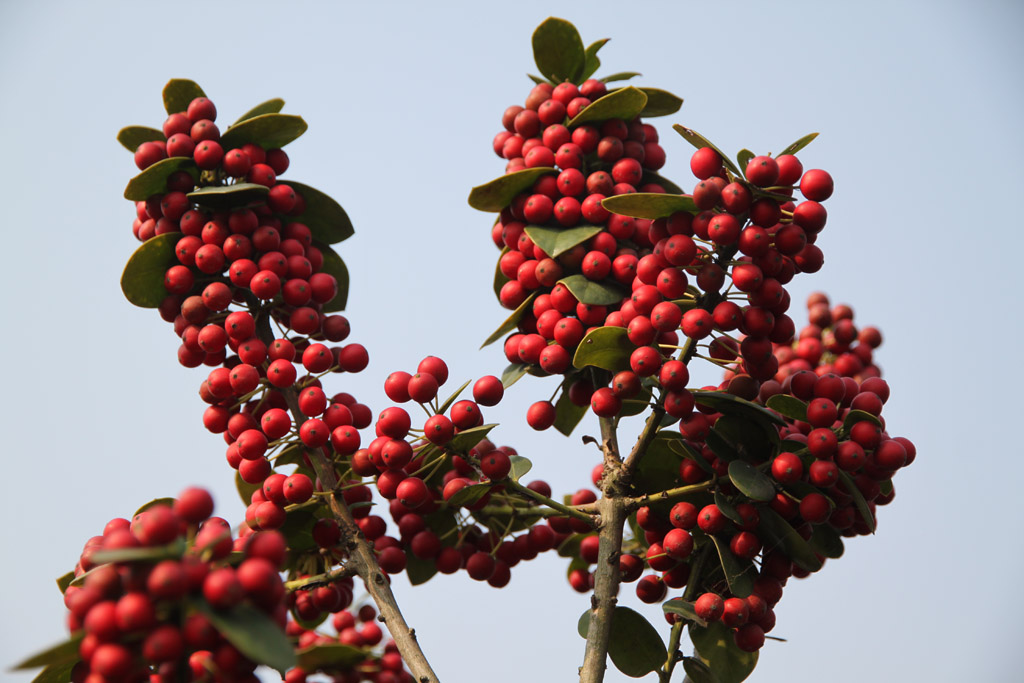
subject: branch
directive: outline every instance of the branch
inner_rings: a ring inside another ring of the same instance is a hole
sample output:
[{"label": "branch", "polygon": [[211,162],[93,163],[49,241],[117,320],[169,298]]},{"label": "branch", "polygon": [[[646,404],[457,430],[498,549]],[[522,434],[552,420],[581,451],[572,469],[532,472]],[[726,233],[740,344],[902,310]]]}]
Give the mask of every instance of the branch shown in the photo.
[{"label": "branch", "polygon": [[507,490],[513,490],[559,512],[564,515],[579,519],[591,525],[595,524],[595,519],[593,515],[571,506],[567,506],[522,485],[512,479],[508,479],[503,484]]}]

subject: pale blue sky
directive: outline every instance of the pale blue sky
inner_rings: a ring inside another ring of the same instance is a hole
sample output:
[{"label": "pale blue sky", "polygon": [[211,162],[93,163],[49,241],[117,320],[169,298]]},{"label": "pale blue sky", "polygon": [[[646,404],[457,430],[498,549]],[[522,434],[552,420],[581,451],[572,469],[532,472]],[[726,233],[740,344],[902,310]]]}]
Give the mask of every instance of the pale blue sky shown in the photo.
[{"label": "pale blue sky", "polygon": [[[645,74],[637,83],[671,90],[687,100],[679,114],[656,121],[669,161],[662,173],[688,186],[690,146],[670,131],[672,122],[694,127],[728,151],[776,152],[808,131],[822,134],[802,155],[806,167],[825,167],[837,181],[821,245],[826,267],[792,285],[794,308],[816,288],[854,306],[859,323],[881,326],[887,341],[877,355],[894,392],[884,412],[891,430],[918,444],[916,464],[896,478],[897,499],[880,513],[878,536],[848,543],[846,556],[805,581],[792,581],[778,610],[776,634],[790,641],[766,645],[752,681],[1008,681],[1014,678],[1024,602],[1019,586],[1024,548],[1017,483],[1024,477],[1016,390],[1023,379],[1014,352],[1022,331],[1016,284],[1022,241],[1017,205],[1023,183],[1021,126],[1024,11],[1018,2],[694,3],[543,2],[513,3],[208,3],[49,2],[0,4],[0,116],[6,247],[0,278],[5,323],[2,415],[7,485],[0,501],[3,516],[0,666],[62,638],[64,610],[53,580],[72,567],[83,543],[111,518],[194,483],[212,488],[221,513],[242,517],[220,439],[203,431],[196,392],[203,373],[177,367],[173,332],[154,312],[132,308],[118,292],[119,273],[136,244],[131,236],[132,206],[120,196],[135,167],[113,137],[124,124],[161,125],[160,89],[171,76],[196,79],[228,122],[257,102],[278,96],[311,127],[291,148],[288,176],[329,192],[349,210],[357,235],[340,247],[352,274],[351,337],[370,348],[371,367],[334,385],[383,408],[382,378],[433,353],[448,359],[454,384],[503,369],[499,347],[476,349],[505,316],[489,291],[496,253],[487,233],[492,219],[465,205],[469,188],[501,174],[504,165],[489,149],[505,106],[522,102],[531,85],[530,33],[549,14],[573,20],[586,42],[610,36],[599,75],[631,69]],[[510,586],[500,592],[459,577],[441,577],[414,591],[396,579],[400,601],[443,681],[572,681],[584,649],[574,627],[587,602],[566,585],[563,560],[548,557],[515,568]],[[596,455],[573,440],[520,427],[527,404],[551,394],[552,383],[526,378],[488,418],[505,423],[496,436],[533,460],[536,473],[566,493],[586,484]]]}]

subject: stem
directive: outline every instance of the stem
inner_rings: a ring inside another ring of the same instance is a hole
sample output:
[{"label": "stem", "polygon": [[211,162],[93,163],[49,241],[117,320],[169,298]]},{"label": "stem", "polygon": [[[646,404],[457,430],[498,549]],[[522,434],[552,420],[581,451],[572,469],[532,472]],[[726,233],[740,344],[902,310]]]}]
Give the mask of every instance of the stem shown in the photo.
[{"label": "stem", "polygon": [[594,524],[595,520],[592,515],[570,506],[565,505],[556,501],[522,485],[512,479],[508,479],[503,484],[507,490],[512,490],[528,497],[567,516],[575,518],[590,524]]},{"label": "stem", "polygon": [[643,455],[656,435],[660,424],[665,412],[660,403],[652,409],[651,413],[646,422],[644,429],[622,467],[627,478],[631,477],[639,460]]},{"label": "stem", "polygon": [[692,493],[713,487],[718,481],[717,477],[713,477],[710,480],[696,484],[670,489],[654,494],[645,495],[640,497],[630,498],[625,501],[628,511],[631,512],[640,507],[654,503],[663,502],[674,502],[682,499]]}]

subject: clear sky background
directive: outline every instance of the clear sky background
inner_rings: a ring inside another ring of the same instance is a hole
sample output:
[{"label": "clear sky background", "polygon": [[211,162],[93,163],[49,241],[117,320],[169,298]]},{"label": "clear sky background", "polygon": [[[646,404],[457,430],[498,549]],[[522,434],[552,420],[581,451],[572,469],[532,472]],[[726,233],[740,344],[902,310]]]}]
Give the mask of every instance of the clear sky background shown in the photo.
[{"label": "clear sky background", "polygon": [[[879,325],[886,340],[877,357],[894,392],[884,412],[891,432],[914,440],[919,458],[896,478],[896,501],[880,511],[878,535],[848,542],[846,555],[809,579],[788,584],[774,633],[790,642],[766,644],[752,681],[1019,681],[1023,603],[1020,487],[1024,472],[1019,406],[1021,313],[1022,81],[1024,12],[1018,2],[536,2],[509,3],[297,3],[9,2],[0,3],[0,70],[4,252],[0,269],[2,392],[5,482],[0,499],[0,666],[64,638],[64,608],[53,580],[72,568],[83,544],[113,517],[129,515],[143,502],[201,483],[215,492],[219,513],[240,521],[242,512],[219,437],[204,432],[197,389],[205,373],[177,366],[171,326],[124,301],[117,281],[136,244],[130,232],[134,209],[121,195],[136,167],[114,138],[120,126],[162,124],[161,87],[173,76],[199,81],[227,123],[258,102],[278,96],[311,127],[288,151],[293,164],[285,176],[327,191],[347,207],[357,234],[339,248],[351,271],[350,337],[371,349],[370,368],[329,384],[381,409],[383,377],[432,353],[448,359],[454,385],[504,368],[499,346],[476,349],[505,316],[489,289],[497,253],[488,236],[492,218],[467,206],[468,189],[501,174],[504,165],[489,149],[504,108],[523,101],[532,84],[531,30],[550,14],[574,21],[586,43],[609,36],[599,75],[628,70],[644,73],[635,83],[671,90],[687,100],[679,114],[655,121],[669,158],[663,174],[688,187],[690,146],[670,130],[677,121],[701,132],[727,151],[776,152],[809,131],[822,136],[801,154],[806,168],[828,168],[837,184],[820,241],[827,264],[817,275],[798,277],[791,290],[799,325],[806,294],[819,289],[855,307],[857,323]],[[573,681],[584,650],[574,625],[589,601],[568,588],[563,560],[552,555],[515,567],[510,586],[499,591],[460,576],[439,577],[414,591],[398,576],[395,592],[443,681]],[[586,485],[597,454],[574,438],[532,433],[522,421],[527,404],[551,394],[553,382],[526,378],[486,418],[504,423],[494,436],[534,460],[534,472],[565,493]]]}]

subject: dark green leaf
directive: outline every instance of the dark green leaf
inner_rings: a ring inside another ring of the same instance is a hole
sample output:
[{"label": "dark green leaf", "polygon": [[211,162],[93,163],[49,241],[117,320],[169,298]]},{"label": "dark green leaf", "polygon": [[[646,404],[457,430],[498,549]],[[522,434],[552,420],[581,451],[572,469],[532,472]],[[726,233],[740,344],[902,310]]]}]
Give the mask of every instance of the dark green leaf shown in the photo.
[{"label": "dark green leaf", "polygon": [[580,636],[585,639],[587,638],[589,630],[589,626],[591,614],[591,610],[587,609],[579,618],[577,626],[577,630]]},{"label": "dark green leaf", "polygon": [[300,116],[276,113],[266,113],[241,121],[230,127],[223,133],[219,142],[225,151],[241,147],[246,144],[256,144],[265,149],[273,149],[282,148],[302,135],[309,126]]},{"label": "dark green leaf", "polygon": [[532,74],[526,74],[534,83],[538,84],[551,83],[547,80]]},{"label": "dark green leaf", "polygon": [[601,64],[600,60],[597,56],[597,52],[607,43],[609,39],[601,39],[588,46],[585,50],[585,59],[583,71],[579,74],[579,81],[582,82],[588,79],[597,71]]},{"label": "dark green leaf", "polygon": [[[582,538],[586,535],[582,534],[573,534],[564,540],[556,549],[558,556],[563,557],[577,557],[579,554]],[[571,495],[566,495],[564,501],[567,505],[571,503]]]},{"label": "dark green leaf", "polygon": [[139,146],[145,142],[156,141],[163,141],[166,139],[162,131],[153,128],[141,126],[128,126],[121,129],[117,135],[117,141],[124,147],[130,151],[135,152]]},{"label": "dark green leaf", "polygon": [[587,333],[576,349],[573,360],[573,366],[581,369],[588,366],[598,367],[614,373],[629,369],[629,357],[637,347],[629,340],[626,328],[609,326],[602,326]]},{"label": "dark green leaf", "polygon": [[669,193],[680,195],[685,194],[684,190],[679,186],[670,180],[652,171],[645,170],[641,181],[642,185],[653,183],[659,185]]},{"label": "dark green leaf", "polygon": [[138,508],[133,515],[133,517],[138,515],[143,512],[157,506],[165,506],[172,507],[176,501],[174,498],[168,497],[161,497],[149,501]]},{"label": "dark green leaf", "polygon": [[421,559],[417,557],[411,552],[407,552],[406,573],[409,580],[412,585],[420,585],[425,583],[438,573],[436,563],[433,559]]},{"label": "dark green leaf", "polygon": [[92,554],[92,560],[98,565],[121,562],[154,562],[166,559],[178,559],[185,553],[186,545],[184,538],[179,538],[168,545],[149,547],[137,547],[108,550],[99,550]]},{"label": "dark green leaf", "polygon": [[701,660],[695,657],[685,657],[684,655],[682,662],[683,667],[687,677],[693,683],[719,683],[717,678],[708,666]]},{"label": "dark green leaf", "polygon": [[639,89],[644,92],[647,97],[647,103],[640,114],[643,117],[656,117],[670,115],[676,113],[680,108],[683,103],[683,99],[667,91],[654,88],[643,87]]},{"label": "dark green leaf", "polygon": [[285,103],[281,98],[274,98],[257,105],[238,118],[235,122],[235,125],[252,118],[266,114],[280,113]]},{"label": "dark green leaf", "polygon": [[724,516],[738,525],[742,525],[744,522],[743,518],[738,511],[720,491],[716,489],[713,495],[714,502]]},{"label": "dark green leaf", "polygon": [[716,151],[722,159],[725,166],[731,170],[735,175],[742,175],[732,160],[727,156],[716,146],[697,132],[678,124],[674,124],[673,128],[692,145],[697,148],[709,147]]},{"label": "dark green leaf", "polygon": [[724,437],[720,431],[713,428],[708,434],[706,438],[706,442],[709,447],[717,458],[726,462],[730,462],[736,459],[738,456],[732,444]]},{"label": "dark green leaf", "polygon": [[440,406],[436,414],[441,414],[447,411],[466,387],[470,384],[470,380],[467,380],[466,382],[454,391],[452,393]]},{"label": "dark green leaf", "polygon": [[67,662],[52,663],[46,666],[32,681],[32,683],[67,683],[71,680],[71,673],[78,661],[65,661]]},{"label": "dark green leaf", "polygon": [[256,608],[246,604],[240,604],[227,611],[212,610],[206,602],[197,600],[193,604],[233,646],[252,661],[273,668],[283,676],[288,669],[296,665],[296,656],[291,644],[284,632],[271,617]]},{"label": "dark green leaf", "polygon": [[749,150],[744,148],[737,153],[737,161],[739,168],[745,170],[750,160],[757,156]]},{"label": "dark green leaf", "polygon": [[606,83],[628,80],[643,74],[637,72],[618,72],[602,78],[600,80]]},{"label": "dark green leaf", "polygon": [[881,495],[886,496],[890,495],[894,488],[893,483],[891,479],[886,479],[878,482]]},{"label": "dark green leaf", "polygon": [[73,571],[71,571],[55,580],[61,593],[65,593],[68,587],[74,579],[75,575]]},{"label": "dark green leaf", "polygon": [[622,399],[622,407],[618,415],[622,417],[626,417],[638,415],[646,411],[650,407],[652,398],[651,394],[646,391],[641,391],[641,393],[631,399]]},{"label": "dark green leaf", "polygon": [[487,437],[487,434],[498,424],[487,424],[458,432],[446,446],[447,450],[464,454],[473,448],[482,440]]},{"label": "dark green leaf", "polygon": [[236,470],[235,479],[235,483],[236,489],[244,505],[249,506],[252,502],[252,494],[256,491],[262,489],[262,482],[256,484],[252,484],[245,482]]},{"label": "dark green leaf", "polygon": [[584,304],[606,306],[620,303],[626,296],[617,286],[600,282],[596,282],[588,279],[582,274],[578,273],[561,279],[559,282],[573,294],[579,302]]},{"label": "dark green leaf", "polygon": [[483,211],[492,212],[499,212],[509,205],[517,195],[532,187],[538,178],[551,173],[556,173],[556,169],[549,167],[536,167],[507,174],[482,185],[472,188],[468,200],[469,205],[473,208]]},{"label": "dark green leaf", "polygon": [[573,128],[585,123],[605,121],[609,119],[622,119],[629,122],[642,112],[647,102],[647,97],[640,89],[629,86],[609,93],[591,103],[569,121],[568,127]]},{"label": "dark green leaf", "polygon": [[532,469],[532,462],[528,459],[524,457],[515,455],[509,457],[512,465],[509,476],[512,480],[517,481]]},{"label": "dark green leaf", "polygon": [[773,510],[767,507],[759,508],[760,520],[758,527],[758,534],[764,545],[765,550],[780,548],[798,566],[808,571],[817,571],[822,565],[811,546],[779,515]]},{"label": "dark green leaf", "polygon": [[79,645],[82,639],[80,635],[71,638],[25,659],[11,668],[15,671],[33,669],[57,663],[76,662],[79,658]]},{"label": "dark green leaf", "polygon": [[678,615],[684,618],[688,622],[695,623],[701,626],[705,626],[708,624],[695,613],[694,603],[685,601],[681,598],[673,598],[663,603],[662,606],[664,612]]},{"label": "dark green leaf", "polygon": [[775,499],[775,488],[770,478],[761,471],[744,461],[740,460],[734,460],[729,465],[728,471],[729,477],[735,487],[748,498],[755,501],[765,502]]},{"label": "dark green leaf", "polygon": [[667,650],[658,632],[643,616],[631,609],[623,606],[616,606],[613,612],[608,652],[617,669],[628,676],[638,678],[658,669],[667,659]]},{"label": "dark green leaf", "polygon": [[778,432],[773,425],[766,425],[759,415],[752,419],[746,415],[741,416],[735,413],[725,413],[716,422],[712,431],[730,446],[728,461],[738,457],[756,463],[761,463],[776,455],[779,442]]},{"label": "dark green leaf", "polygon": [[817,553],[827,558],[836,559],[840,558],[844,552],[844,544],[842,538],[834,528],[828,524],[813,525],[812,534],[808,542],[812,549]]},{"label": "dark green leaf", "polygon": [[840,470],[839,474],[840,478],[844,485],[845,489],[853,498],[855,504],[863,520],[866,522],[872,533],[875,532],[876,526],[874,517],[863,495],[857,487],[848,473],[844,471]]},{"label": "dark green leaf", "polygon": [[646,451],[639,459],[633,479],[633,485],[639,492],[648,494],[660,492],[672,487],[679,477],[679,467],[681,459],[672,446],[681,439],[681,435],[670,432],[659,432],[650,443]]},{"label": "dark green leaf", "polygon": [[486,495],[492,488],[492,484],[473,484],[464,487],[451,496],[447,503],[451,508],[455,508],[472,505],[476,503]]},{"label": "dark green leaf", "polygon": [[323,265],[320,272],[334,276],[337,283],[337,293],[333,299],[323,305],[323,313],[331,313],[344,310],[347,302],[350,281],[347,266],[334,249],[322,243],[316,243],[323,256]]},{"label": "dark green leaf", "polygon": [[736,597],[745,598],[751,594],[757,574],[757,570],[751,562],[741,559],[732,553],[729,547],[729,543],[714,536],[710,536],[717,550],[722,568],[731,593]]},{"label": "dark green leaf", "polygon": [[698,210],[691,196],[683,194],[642,193],[630,193],[608,197],[601,202],[603,207],[610,212],[638,218],[655,219],[666,217],[678,212],[697,214]]},{"label": "dark green leaf", "polygon": [[162,93],[165,110],[169,114],[185,112],[189,104],[197,97],[205,97],[205,94],[199,85],[189,79],[171,79],[164,88]]},{"label": "dark green leaf", "polygon": [[328,615],[328,613],[323,611],[317,613],[316,616],[311,619],[306,619],[292,611],[292,615],[298,625],[300,625],[303,629],[312,631],[319,627],[323,623],[325,622]]},{"label": "dark green leaf", "polygon": [[270,189],[264,185],[253,183],[239,183],[231,185],[204,187],[187,194],[189,200],[201,206],[214,210],[223,210],[247,208],[264,203]]},{"label": "dark green leaf", "polygon": [[863,421],[867,421],[881,428],[881,423],[877,416],[862,410],[850,410],[843,422],[843,430],[848,431],[855,423]]},{"label": "dark green leaf", "polygon": [[500,339],[517,328],[519,322],[530,309],[532,301],[537,292],[533,292],[516,308],[502,324],[499,328],[492,333],[481,345],[481,349]]},{"label": "dark green leaf", "polygon": [[583,225],[571,228],[565,228],[531,225],[526,227],[525,231],[532,241],[542,249],[549,257],[553,259],[576,246],[585,242],[603,230],[603,226]]},{"label": "dark green leaf", "polygon": [[557,431],[565,436],[570,436],[575,428],[587,413],[589,405],[579,406],[575,405],[569,398],[567,389],[564,389],[555,404],[556,414],[555,421],[553,425]]},{"label": "dark green leaf", "polygon": [[766,402],[766,407],[779,413],[784,416],[796,420],[807,421],[807,403],[793,396],[785,394],[777,394],[768,398]]},{"label": "dark green leaf", "polygon": [[669,447],[678,454],[697,463],[707,474],[713,475],[714,471],[709,462],[699,453],[694,450],[680,435],[680,439],[674,439],[668,442]]},{"label": "dark green leaf", "polygon": [[164,286],[164,278],[168,268],[179,263],[174,250],[181,233],[166,233],[151,239],[140,245],[129,259],[121,278],[121,289],[128,301],[137,306],[145,308],[156,308],[168,294]]},{"label": "dark green leaf", "polygon": [[495,268],[495,272],[492,286],[495,296],[500,300],[500,292],[505,283],[509,282],[511,279],[505,276],[501,269],[501,257],[509,251],[509,249],[506,245],[502,250],[496,263]]},{"label": "dark green leaf", "polygon": [[181,170],[187,171],[192,176],[194,181],[198,179],[199,173],[194,161],[189,157],[170,157],[157,162],[148,167],[130,180],[124,192],[124,198],[133,201],[144,201],[154,194],[161,194],[165,192],[168,178],[174,173]]},{"label": "dark green leaf", "polygon": [[317,547],[312,535],[312,528],[318,518],[314,511],[309,508],[299,508],[288,511],[284,524],[279,530],[286,540],[288,548],[295,553],[301,553]]},{"label": "dark green leaf", "polygon": [[509,364],[502,374],[501,381],[504,388],[507,389],[517,382],[521,378],[527,374],[529,366],[525,364]]},{"label": "dark green leaf", "polygon": [[751,674],[757,663],[758,653],[746,653],[736,645],[732,630],[719,621],[709,624],[706,628],[690,624],[689,629],[690,638],[694,645],[695,653],[708,667],[719,683],[741,683]]},{"label": "dark green leaf", "polygon": [[779,155],[791,155],[795,154],[804,148],[818,136],[818,133],[812,133],[802,137],[798,140],[786,147]]},{"label": "dark green leaf", "polygon": [[576,82],[584,68],[586,58],[583,43],[575,26],[564,19],[549,17],[533,32],[532,43],[535,62],[541,73],[555,83],[566,81]]},{"label": "dark green leaf", "polygon": [[305,224],[310,229],[315,240],[328,244],[333,244],[346,240],[354,234],[354,228],[346,212],[337,201],[326,194],[312,187],[296,181],[290,180],[286,183],[302,197],[305,203],[305,211],[293,220]]},{"label": "dark green leaf", "polygon": [[697,390],[692,392],[694,396],[696,403],[713,409],[724,414],[735,415],[761,421],[767,424],[786,425],[783,420],[763,406],[741,398],[723,391],[713,391]]},{"label": "dark green leaf", "polygon": [[366,653],[361,649],[338,643],[322,645],[317,645],[305,648],[297,652],[297,666],[306,672],[312,673],[321,669],[332,668],[346,669],[355,666],[366,659]]}]

